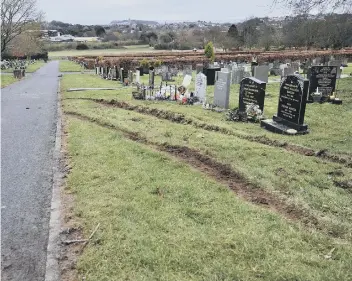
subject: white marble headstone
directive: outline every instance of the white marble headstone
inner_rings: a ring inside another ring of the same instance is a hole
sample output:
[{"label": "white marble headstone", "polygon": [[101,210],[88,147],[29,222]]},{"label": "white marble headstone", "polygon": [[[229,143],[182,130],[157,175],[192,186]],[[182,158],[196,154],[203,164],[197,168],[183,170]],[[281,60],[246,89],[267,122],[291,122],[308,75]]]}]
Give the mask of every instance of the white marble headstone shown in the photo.
[{"label": "white marble headstone", "polygon": [[135,76],[136,78],[136,83],[140,83],[140,70],[136,70]]},{"label": "white marble headstone", "polygon": [[182,86],[185,86],[183,87],[188,88],[189,84],[190,85],[192,78],[192,76],[190,75],[185,75],[184,80],[183,78]]},{"label": "white marble headstone", "polygon": [[207,78],[203,73],[199,73],[196,75],[195,84],[195,96],[198,97],[201,102],[204,102],[206,97]]}]

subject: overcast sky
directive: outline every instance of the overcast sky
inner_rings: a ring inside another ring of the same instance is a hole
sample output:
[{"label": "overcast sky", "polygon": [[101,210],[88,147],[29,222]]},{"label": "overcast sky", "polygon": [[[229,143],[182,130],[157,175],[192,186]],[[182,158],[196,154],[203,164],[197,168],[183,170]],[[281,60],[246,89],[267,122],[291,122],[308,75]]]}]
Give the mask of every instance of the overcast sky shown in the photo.
[{"label": "overcast sky", "polygon": [[70,23],[89,24],[108,24],[114,20],[136,19],[143,20],[152,20],[161,22],[166,21],[194,21],[201,20],[217,22],[237,22],[250,17],[279,16],[289,15],[288,10],[278,6],[272,8],[273,0],[100,0],[84,0],[80,1],[74,0],[37,0],[39,9],[45,13],[47,21],[56,20]]}]

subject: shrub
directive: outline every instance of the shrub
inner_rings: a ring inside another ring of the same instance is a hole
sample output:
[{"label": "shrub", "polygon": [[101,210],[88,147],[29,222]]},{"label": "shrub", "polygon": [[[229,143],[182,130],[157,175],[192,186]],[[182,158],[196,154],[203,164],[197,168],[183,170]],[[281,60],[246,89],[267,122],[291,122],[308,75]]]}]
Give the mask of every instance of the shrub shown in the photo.
[{"label": "shrub", "polygon": [[86,50],[90,48],[86,45],[87,44],[82,43],[81,43],[77,45],[76,50]]},{"label": "shrub", "polygon": [[210,59],[211,62],[214,62],[215,58],[215,56],[213,44],[212,42],[208,42],[208,43],[205,47],[204,51],[205,55],[208,59]]}]

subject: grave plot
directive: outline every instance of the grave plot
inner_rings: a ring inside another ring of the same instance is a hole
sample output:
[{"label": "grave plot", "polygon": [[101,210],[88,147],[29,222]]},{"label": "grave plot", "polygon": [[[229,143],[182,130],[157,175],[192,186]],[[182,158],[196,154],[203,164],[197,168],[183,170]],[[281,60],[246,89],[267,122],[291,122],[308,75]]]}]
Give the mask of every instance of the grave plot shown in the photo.
[{"label": "grave plot", "polygon": [[229,112],[228,116],[228,120],[233,121],[250,121],[257,122],[263,119],[264,105],[266,83],[262,81],[255,78],[249,77],[251,78],[245,78],[241,81],[239,93],[239,105],[238,109]]}]

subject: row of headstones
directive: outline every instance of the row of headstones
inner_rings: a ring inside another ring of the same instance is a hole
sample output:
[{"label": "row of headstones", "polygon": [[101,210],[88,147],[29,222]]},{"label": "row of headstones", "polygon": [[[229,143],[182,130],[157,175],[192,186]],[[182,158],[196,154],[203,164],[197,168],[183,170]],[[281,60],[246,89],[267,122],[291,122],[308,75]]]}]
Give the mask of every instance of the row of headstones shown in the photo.
[{"label": "row of headstones", "polygon": [[[324,92],[327,97],[331,95],[335,90],[337,73],[337,67],[329,66],[313,66],[311,70],[310,80],[306,80],[301,76],[297,74],[288,75],[281,79],[279,102],[277,115],[270,120],[266,120],[262,122],[262,126],[274,131],[285,132],[290,129],[294,129],[297,133],[303,133],[307,132],[307,125],[303,124],[305,111],[306,103],[313,101],[313,94],[317,88]],[[239,106],[239,111],[245,111],[247,105],[251,104],[258,105],[259,109],[263,112],[264,106],[266,83],[254,77],[248,77],[242,79],[240,83]],[[229,102],[231,78],[231,73],[226,71],[217,71],[215,79],[214,96],[213,105],[227,109],[229,108]],[[206,97],[207,76],[200,72],[196,75],[195,86],[195,95],[201,101],[205,101]]]},{"label": "row of headstones", "polygon": [[102,67],[95,67],[96,76],[97,75],[101,76],[104,79],[116,80],[121,82],[122,83],[126,83],[130,84],[134,82],[135,81],[136,83],[140,83],[140,76],[143,76],[143,72],[141,69],[137,69],[135,73],[134,74],[132,70],[125,70],[124,68],[120,68],[116,66],[114,67],[104,67],[100,66]]}]

